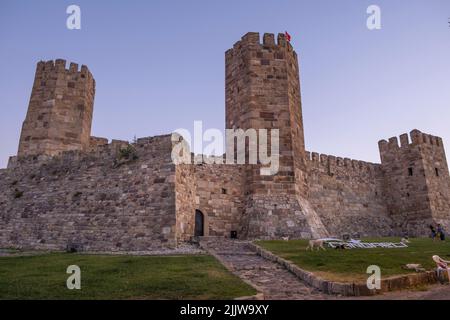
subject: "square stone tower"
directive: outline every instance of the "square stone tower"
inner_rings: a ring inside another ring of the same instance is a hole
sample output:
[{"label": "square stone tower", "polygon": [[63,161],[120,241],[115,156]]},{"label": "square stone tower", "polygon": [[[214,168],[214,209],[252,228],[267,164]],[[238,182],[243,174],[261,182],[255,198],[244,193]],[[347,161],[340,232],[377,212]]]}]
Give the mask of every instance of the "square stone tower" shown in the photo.
[{"label": "square stone tower", "polygon": [[95,80],[87,67],[83,65],[79,71],[77,64],[71,63],[69,69],[66,69],[66,60],[59,59],[55,61],[38,62],[26,119],[23,124],[19,145],[18,156],[21,157],[33,155],[47,155],[52,156],[64,151],[73,150],[86,150],[89,146],[95,90]]},{"label": "square stone tower", "polygon": [[415,236],[422,236],[430,234],[429,225],[441,223],[449,230],[450,194],[450,177],[442,138],[423,133],[418,130],[414,130],[410,133],[411,141],[408,134],[401,135],[399,144],[397,137],[391,137],[389,141],[383,140],[379,142],[383,173],[385,177],[386,200],[389,212],[394,223],[394,227],[398,234],[405,233]]}]

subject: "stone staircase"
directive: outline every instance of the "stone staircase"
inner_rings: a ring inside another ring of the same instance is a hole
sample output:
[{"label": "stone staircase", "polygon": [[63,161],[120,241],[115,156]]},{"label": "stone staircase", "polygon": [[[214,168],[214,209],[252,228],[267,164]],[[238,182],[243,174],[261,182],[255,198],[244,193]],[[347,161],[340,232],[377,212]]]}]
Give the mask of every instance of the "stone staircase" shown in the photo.
[{"label": "stone staircase", "polygon": [[273,300],[301,300],[332,299],[335,297],[324,294],[317,290],[306,285],[286,269],[278,264],[265,259],[258,255],[248,241],[237,240],[218,237],[203,237],[198,239],[200,247],[215,257],[230,271],[255,288],[264,295],[264,299]]}]

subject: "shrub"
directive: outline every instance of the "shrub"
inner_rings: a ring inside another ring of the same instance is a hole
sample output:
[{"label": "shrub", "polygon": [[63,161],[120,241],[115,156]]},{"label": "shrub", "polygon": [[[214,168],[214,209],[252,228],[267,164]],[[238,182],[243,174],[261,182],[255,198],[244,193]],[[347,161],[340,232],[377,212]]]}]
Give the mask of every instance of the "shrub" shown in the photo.
[{"label": "shrub", "polygon": [[136,160],[138,157],[136,151],[136,150],[132,145],[128,145],[128,146],[119,150],[119,159],[134,160]]}]

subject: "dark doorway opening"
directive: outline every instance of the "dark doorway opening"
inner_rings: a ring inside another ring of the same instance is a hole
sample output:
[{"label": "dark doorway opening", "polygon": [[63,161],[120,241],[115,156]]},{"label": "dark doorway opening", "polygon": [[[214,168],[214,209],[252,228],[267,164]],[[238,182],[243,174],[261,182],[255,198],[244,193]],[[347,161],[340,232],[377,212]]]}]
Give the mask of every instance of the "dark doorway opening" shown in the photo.
[{"label": "dark doorway opening", "polygon": [[204,236],[204,217],[203,213],[199,210],[196,210],[195,213],[195,221],[194,234],[196,237],[200,236]]}]

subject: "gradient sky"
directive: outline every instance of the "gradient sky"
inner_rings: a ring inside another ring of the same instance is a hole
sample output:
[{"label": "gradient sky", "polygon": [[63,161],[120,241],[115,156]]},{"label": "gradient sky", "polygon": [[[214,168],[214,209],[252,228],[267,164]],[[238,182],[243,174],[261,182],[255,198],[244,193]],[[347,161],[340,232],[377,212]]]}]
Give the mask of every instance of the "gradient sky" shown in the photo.
[{"label": "gradient sky", "polygon": [[[48,1],[0,0],[0,168],[6,166],[8,156],[16,154],[22,121],[25,117],[34,77],[35,65],[38,61],[60,58],[88,65],[97,82],[92,135],[125,140],[167,133],[179,128],[193,129],[193,120],[202,120],[205,128],[224,128],[224,52],[249,31],[278,33],[287,30],[292,36],[292,44],[299,55],[306,144],[308,150],[366,161],[379,162],[378,141],[416,129],[442,137],[450,151],[450,0],[370,0],[295,0],[291,1],[243,0],[214,1],[210,0],[150,1]],[[366,26],[366,8],[372,4],[380,5],[382,14],[382,30],[369,31]],[[71,4],[80,5],[82,14],[82,30],[66,29],[66,7]]]}]

